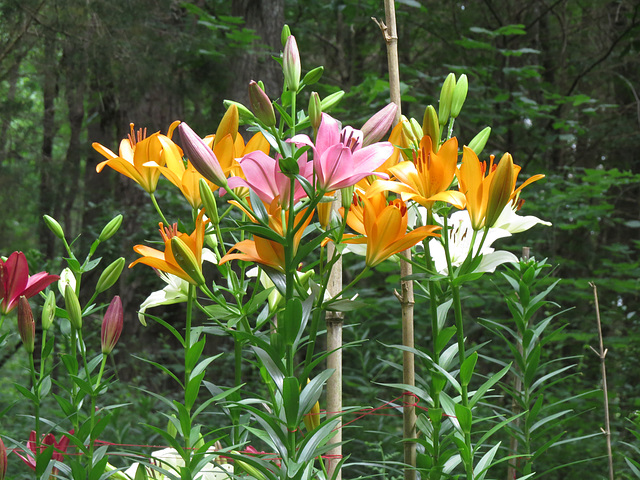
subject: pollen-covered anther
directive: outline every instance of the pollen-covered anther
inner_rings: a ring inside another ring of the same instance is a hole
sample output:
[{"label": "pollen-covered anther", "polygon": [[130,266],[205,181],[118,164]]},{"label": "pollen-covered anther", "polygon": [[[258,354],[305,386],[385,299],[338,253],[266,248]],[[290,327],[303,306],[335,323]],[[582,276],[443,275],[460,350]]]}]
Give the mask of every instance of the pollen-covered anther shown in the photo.
[{"label": "pollen-covered anther", "polygon": [[132,148],[136,146],[136,144],[144,140],[147,136],[147,131],[146,127],[144,128],[139,128],[136,132],[134,129],[134,123],[130,123],[130,132],[128,135],[128,139]]},{"label": "pollen-covered anther", "polygon": [[173,223],[170,227],[164,227],[163,223],[161,221],[159,224],[160,227],[159,230],[162,237],[165,242],[178,235],[178,230],[177,223]]}]

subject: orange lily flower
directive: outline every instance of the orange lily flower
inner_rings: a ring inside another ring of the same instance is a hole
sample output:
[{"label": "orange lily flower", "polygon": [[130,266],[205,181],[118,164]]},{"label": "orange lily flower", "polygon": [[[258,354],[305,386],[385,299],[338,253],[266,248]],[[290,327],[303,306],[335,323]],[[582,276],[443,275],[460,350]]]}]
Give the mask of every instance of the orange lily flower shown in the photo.
[{"label": "orange lily flower", "polygon": [[521,167],[513,163],[512,156],[508,153],[504,154],[498,165],[493,164],[494,156],[490,157],[489,167],[487,168],[486,162],[480,162],[476,154],[469,148],[464,146],[462,163],[458,175],[460,192],[465,195],[467,207],[474,231],[492,227],[509,201],[515,198],[525,186],[544,177],[542,174],[535,175],[526,180],[520,187],[515,188],[517,177]]},{"label": "orange lily flower", "polygon": [[[160,140],[161,136],[168,141],[170,139],[157,132],[147,138],[145,129],[139,129],[136,133],[132,122],[130,126],[131,131],[127,138],[121,141],[118,155],[97,142],[92,143],[93,148],[108,159],[97,165],[96,170],[99,174],[105,166],[109,166],[120,173],[132,179],[149,193],[154,193],[161,172],[156,167],[164,165],[163,152],[163,144]],[[175,122],[170,126],[168,134],[170,137],[179,122]]]},{"label": "orange lily flower", "polygon": [[[249,261],[271,267],[279,271],[285,272],[285,254],[284,245],[275,241],[267,239],[254,235],[254,240],[245,240],[238,243],[233,247],[229,251],[218,263],[221,265],[233,259],[240,260]],[[270,205],[268,210],[269,220],[269,227],[278,234],[284,237],[286,234],[286,227],[290,210],[286,210],[282,216],[282,209],[279,204],[279,198],[276,198]],[[293,255],[297,252],[304,231],[312,219],[312,215],[310,215],[299,228],[293,238]],[[295,220],[296,226],[299,225],[305,214],[306,208],[296,215]],[[251,220],[257,223],[251,211],[244,210]],[[231,253],[235,250],[241,253]],[[235,204],[236,202],[229,202]]]},{"label": "orange lily flower", "polygon": [[177,276],[195,285],[199,283],[187,273],[179,264],[174,255],[171,239],[177,236],[193,254],[195,258],[195,262],[200,269],[201,275],[202,256],[202,252],[205,233],[205,226],[208,221],[203,221],[204,210],[201,210],[196,220],[195,230],[189,235],[178,231],[176,222],[170,227],[165,227],[163,223],[159,223],[161,235],[165,245],[164,252],[155,249],[144,245],[137,245],[133,247],[134,251],[142,256],[129,265],[129,269],[140,262],[151,267]]},{"label": "orange lily flower", "polygon": [[448,190],[454,178],[457,168],[457,153],[458,143],[455,137],[444,143],[436,154],[433,150],[431,137],[424,135],[420,143],[420,149],[415,158],[414,162],[405,161],[389,168],[389,173],[395,176],[400,182],[377,180],[366,195],[373,196],[384,190],[393,191],[400,194],[403,201],[413,200],[427,208],[432,208],[435,201],[442,201],[450,203],[461,209],[465,207],[465,196],[458,191]]},{"label": "orange lily flower", "polygon": [[406,205],[401,199],[397,199],[387,204],[384,194],[380,193],[372,196],[367,195],[362,198],[362,204],[356,200],[351,207],[347,216],[347,224],[354,230],[365,237],[360,237],[353,235],[345,235],[344,243],[355,244],[367,244],[366,261],[367,266],[374,267],[392,255],[411,247],[428,236],[439,236],[435,231],[441,228],[437,226],[425,226],[419,227],[407,233],[408,218]]}]

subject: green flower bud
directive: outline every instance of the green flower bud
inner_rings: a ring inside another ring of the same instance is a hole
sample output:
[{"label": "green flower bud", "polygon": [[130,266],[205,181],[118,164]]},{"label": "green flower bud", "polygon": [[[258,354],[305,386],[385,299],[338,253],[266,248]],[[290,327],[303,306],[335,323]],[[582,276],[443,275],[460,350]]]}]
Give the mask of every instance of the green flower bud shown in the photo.
[{"label": "green flower bud", "polygon": [[480,132],[469,142],[468,147],[472,149],[476,155],[480,155],[484,148],[489,138],[491,131],[491,127],[486,127]]},{"label": "green flower bud", "polygon": [[119,214],[110,221],[103,229],[98,239],[100,242],[104,242],[113,236],[119,229],[122,223],[123,215]]},{"label": "green flower bud", "polygon": [[412,130],[413,136],[417,141],[417,145],[419,145],[420,140],[423,136],[422,132],[422,128],[421,126],[416,119],[412,118],[409,120]]},{"label": "green flower bud", "polygon": [[353,197],[355,188],[355,184],[351,186],[342,188],[340,191],[341,193],[341,206],[346,210],[351,207],[353,201]]},{"label": "green flower bud", "polygon": [[[178,431],[174,423],[171,419],[169,419],[167,425],[166,432],[170,435],[175,439],[177,436]],[[175,415],[171,415],[172,418],[175,419]]]},{"label": "green flower bud", "polygon": [[29,302],[24,295],[19,297],[18,308],[18,328],[21,339],[26,351],[30,354],[34,352],[35,342],[35,324],[32,311]]},{"label": "green flower bud", "polygon": [[82,312],[77,295],[71,286],[67,284],[65,287],[64,297],[65,299],[65,307],[71,324],[73,328],[77,330],[81,330],[83,321],[82,318]]},{"label": "green flower bud", "polygon": [[323,75],[324,67],[320,66],[309,71],[304,77],[302,81],[305,85],[311,85],[317,83]]},{"label": "green flower bud", "polygon": [[402,131],[404,136],[406,137],[410,144],[419,145],[420,139],[422,137],[416,137],[413,130],[411,123],[406,117],[407,116],[402,115],[401,117]]},{"label": "green flower bud", "polygon": [[285,84],[288,90],[292,92],[297,92],[300,86],[301,66],[301,62],[296,40],[294,36],[290,35],[287,39],[284,47],[283,58],[283,71],[285,80]]},{"label": "green flower bud", "polygon": [[286,42],[289,36],[291,36],[291,32],[290,27],[286,24],[285,24],[282,29],[281,36],[281,43],[283,47],[286,45]]},{"label": "green flower bud", "polygon": [[108,289],[115,284],[122,272],[125,262],[124,257],[120,257],[109,265],[105,269],[100,276],[96,286],[96,292],[100,293]]},{"label": "green flower bud", "polygon": [[251,107],[257,119],[261,121],[266,127],[273,127],[276,123],[276,118],[272,102],[261,87],[256,82],[252,80],[249,85],[249,99]]},{"label": "green flower bud", "polygon": [[318,129],[320,125],[322,117],[322,106],[318,92],[312,92],[310,96],[308,110],[310,122],[315,134]]},{"label": "green flower bud", "polygon": [[199,190],[202,202],[205,209],[207,215],[212,225],[216,225],[219,224],[219,218],[216,200],[207,182],[203,177],[199,181]]},{"label": "green flower bud", "polygon": [[451,117],[457,118],[466,99],[468,91],[468,80],[466,75],[462,74],[458,80],[454,88],[452,97],[451,110]]},{"label": "green flower bud", "polygon": [[171,240],[171,247],[174,258],[178,265],[191,279],[193,284],[198,285],[203,285],[205,282],[202,272],[201,267],[198,263],[194,253],[185,243],[185,242],[175,235]]},{"label": "green flower bud", "polygon": [[45,302],[43,306],[42,313],[42,327],[44,331],[47,331],[51,326],[55,317],[56,311],[56,301],[54,292],[51,290],[49,290],[46,296]]},{"label": "green flower bud", "polygon": [[449,119],[451,108],[452,99],[453,93],[456,83],[455,74],[450,73],[445,80],[442,87],[440,95],[438,115],[439,121],[441,126],[446,124]]},{"label": "green flower bud", "polygon": [[440,126],[437,113],[432,105],[429,105],[425,110],[423,121],[422,129],[423,135],[427,135],[431,138],[434,151],[435,153],[439,149],[440,137]]},{"label": "green flower bud", "polygon": [[60,224],[53,218],[47,215],[43,216],[44,221],[47,226],[54,234],[54,235],[60,239],[65,239],[64,232]]},{"label": "green flower bud", "polygon": [[322,112],[328,112],[336,105],[337,105],[345,94],[346,93],[342,90],[331,94],[324,98],[321,102]]}]

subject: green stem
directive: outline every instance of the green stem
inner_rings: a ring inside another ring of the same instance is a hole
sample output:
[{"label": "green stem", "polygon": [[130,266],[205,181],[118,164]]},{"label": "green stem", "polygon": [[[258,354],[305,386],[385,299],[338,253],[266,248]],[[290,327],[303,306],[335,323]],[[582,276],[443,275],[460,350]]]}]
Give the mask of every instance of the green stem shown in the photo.
[{"label": "green stem", "polygon": [[150,196],[153,204],[157,212],[161,218],[165,226],[169,226],[170,224],[165,217],[160,208],[155,197],[155,193],[150,193]]},{"label": "green stem", "polygon": [[[462,365],[466,357],[465,348],[465,343],[463,327],[463,322],[459,286],[455,281],[454,271],[449,250],[449,244],[447,228],[447,218],[445,215],[443,225],[445,249],[445,254],[447,262],[449,281],[451,287],[453,303],[458,349],[459,364]],[[469,460],[465,462],[467,480],[473,480],[473,450],[472,450],[470,433],[464,433],[465,445],[469,454],[468,456]],[[461,398],[462,404],[465,408],[469,408],[468,391],[467,385],[461,383]],[[461,457],[465,458],[465,454]]]}]

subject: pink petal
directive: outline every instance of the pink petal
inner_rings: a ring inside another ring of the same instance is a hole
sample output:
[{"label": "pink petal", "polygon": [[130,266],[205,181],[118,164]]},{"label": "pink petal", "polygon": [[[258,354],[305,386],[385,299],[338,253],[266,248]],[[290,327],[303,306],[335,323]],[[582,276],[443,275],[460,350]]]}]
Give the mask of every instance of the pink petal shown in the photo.
[{"label": "pink petal", "polygon": [[354,172],[373,171],[382,165],[393,153],[393,145],[388,142],[383,142],[381,143],[377,143],[359,150],[354,153],[353,164]]},{"label": "pink petal", "polygon": [[33,296],[43,290],[52,283],[60,278],[58,275],[50,275],[46,272],[40,272],[30,277],[29,277],[26,288],[21,294],[28,298]]},{"label": "pink petal", "polygon": [[330,147],[340,142],[340,131],[341,127],[339,122],[335,119],[324,112],[322,115],[322,120],[318,132],[316,140],[316,148],[321,154]]}]

